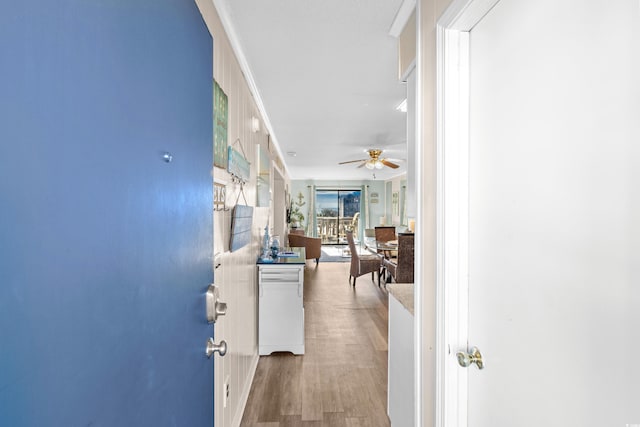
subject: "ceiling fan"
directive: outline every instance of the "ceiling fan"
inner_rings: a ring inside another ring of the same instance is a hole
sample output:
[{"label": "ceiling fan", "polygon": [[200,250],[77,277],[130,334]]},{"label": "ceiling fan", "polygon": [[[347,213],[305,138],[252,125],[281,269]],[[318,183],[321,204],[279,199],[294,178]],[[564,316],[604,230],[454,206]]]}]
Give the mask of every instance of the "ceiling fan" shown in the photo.
[{"label": "ceiling fan", "polygon": [[395,169],[400,166],[392,162],[387,159],[380,157],[383,151],[379,149],[370,149],[365,151],[369,154],[369,159],[363,159],[341,162],[338,164],[345,164],[361,162],[358,168],[366,167],[368,169],[381,169],[385,166]]}]

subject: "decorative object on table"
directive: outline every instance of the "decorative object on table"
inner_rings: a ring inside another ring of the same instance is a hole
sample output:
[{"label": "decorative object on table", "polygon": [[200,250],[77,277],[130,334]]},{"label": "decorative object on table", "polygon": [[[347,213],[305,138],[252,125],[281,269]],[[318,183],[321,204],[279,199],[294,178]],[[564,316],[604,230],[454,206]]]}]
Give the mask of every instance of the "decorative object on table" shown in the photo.
[{"label": "decorative object on table", "polygon": [[[230,174],[242,183],[246,183],[250,177],[250,163],[247,159],[240,139],[238,137],[231,146],[228,147],[228,165],[227,169]],[[240,151],[236,150],[235,147],[239,147]]]},{"label": "decorative object on table", "polygon": [[253,207],[242,205],[236,205],[233,209],[231,234],[230,245],[230,251],[232,252],[241,248],[250,243],[251,239],[251,230],[253,215]]},{"label": "decorative object on table", "polygon": [[260,258],[263,260],[270,258],[270,240],[268,226],[268,220],[267,223],[264,229],[264,232],[262,242],[261,253]]},{"label": "decorative object on table", "polygon": [[279,236],[275,235],[271,237],[270,249],[272,258],[277,258],[280,248],[280,243]]},{"label": "decorative object on table", "polygon": [[263,148],[262,145],[258,144],[258,164],[257,187],[257,194],[256,207],[270,207],[270,176],[271,168],[270,159],[268,151]]},{"label": "decorative object on table", "polygon": [[299,253],[291,251],[285,251],[283,252],[278,252],[278,254],[277,256],[281,258],[292,258],[300,256]]},{"label": "decorative object on table", "polygon": [[216,81],[214,80],[213,108],[214,112],[214,166],[227,169],[228,154],[227,150],[228,144],[227,136],[228,122],[228,98]]},{"label": "decorative object on table", "polygon": [[287,222],[294,228],[299,228],[305,219],[304,215],[301,208],[306,205],[302,192],[299,192],[297,198],[298,200],[295,202],[290,202],[288,212],[287,218]]},{"label": "decorative object on table", "polygon": [[226,206],[226,186],[222,183],[218,182],[214,182],[214,210],[218,211],[229,210]]}]

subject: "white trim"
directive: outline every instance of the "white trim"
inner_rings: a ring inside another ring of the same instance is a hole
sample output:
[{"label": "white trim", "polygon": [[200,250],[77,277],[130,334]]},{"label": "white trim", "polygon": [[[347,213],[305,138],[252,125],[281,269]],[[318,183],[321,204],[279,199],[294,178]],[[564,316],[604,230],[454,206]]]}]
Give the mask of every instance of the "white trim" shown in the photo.
[{"label": "white trim", "polygon": [[408,79],[411,74],[416,68],[416,58],[414,58],[407,67],[405,71],[400,77],[401,82],[405,82],[406,83]]},{"label": "white trim", "polygon": [[405,27],[411,15],[416,8],[416,0],[404,0],[396,14],[389,30],[389,35],[396,38],[400,35],[402,31]]},{"label": "white trim", "polygon": [[442,27],[446,30],[453,30],[461,32],[470,32],[476,24],[482,20],[482,18],[501,0],[454,0],[438,20],[438,26]]},{"label": "white trim", "polygon": [[259,355],[256,355],[253,360],[250,368],[249,375],[245,381],[244,388],[240,397],[238,408],[234,417],[231,425],[235,427],[240,427],[250,392],[254,377],[256,372],[259,359]]},{"label": "white trim", "polygon": [[500,0],[454,0],[439,20],[436,31],[437,37],[437,120],[436,124],[437,180],[436,200],[437,210],[436,241],[437,262],[436,271],[436,427],[467,427],[468,386],[467,371],[457,365],[456,352],[468,348],[469,285],[468,278],[469,234],[469,75],[470,31]]},{"label": "white trim", "polygon": [[[423,103],[423,67],[422,63],[423,53],[422,45],[421,2],[419,1],[416,6],[416,56],[414,61],[416,65],[415,106],[415,154],[414,159],[408,159],[415,163],[415,195],[423,195],[423,183],[424,175],[422,166],[423,148],[422,142],[424,138],[423,131],[424,110]],[[414,268],[414,275],[414,334],[414,369],[415,375],[414,386],[415,412],[414,421],[416,426],[424,426],[423,414],[424,410],[423,391],[424,384],[423,379],[423,355],[422,351],[423,343],[423,282],[423,268]],[[418,261],[419,265],[423,265],[423,244],[424,234],[423,227],[419,226],[415,229],[414,250],[414,258]],[[415,213],[417,220],[417,224],[426,224],[422,202],[416,202]]]},{"label": "white trim", "polygon": [[232,49],[235,55],[250,91],[254,98],[258,109],[262,117],[267,131],[270,136],[270,141],[273,143],[287,173],[287,176],[291,176],[284,160],[285,158],[278,142],[268,115],[252,73],[231,19],[229,11],[224,0],[213,0],[214,6],[222,23],[225,32],[229,40]]}]

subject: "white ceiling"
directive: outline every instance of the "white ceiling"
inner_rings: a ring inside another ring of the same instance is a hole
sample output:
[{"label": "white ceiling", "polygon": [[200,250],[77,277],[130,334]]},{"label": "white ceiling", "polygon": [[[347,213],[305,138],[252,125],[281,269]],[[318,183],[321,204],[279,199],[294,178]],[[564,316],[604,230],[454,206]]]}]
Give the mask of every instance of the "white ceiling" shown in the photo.
[{"label": "white ceiling", "polygon": [[[355,164],[337,165],[342,161],[368,158],[365,149],[378,148],[385,150],[382,157],[404,159],[397,170],[386,168],[375,171],[377,179],[387,179],[406,171],[406,115],[394,109],[406,98],[406,87],[397,78],[397,39],[389,35],[389,29],[403,0],[217,0],[216,4],[223,20],[230,25],[249,68],[271,124],[273,138],[279,146],[292,179],[373,179],[372,172]],[[294,158],[287,152],[297,152]]]}]

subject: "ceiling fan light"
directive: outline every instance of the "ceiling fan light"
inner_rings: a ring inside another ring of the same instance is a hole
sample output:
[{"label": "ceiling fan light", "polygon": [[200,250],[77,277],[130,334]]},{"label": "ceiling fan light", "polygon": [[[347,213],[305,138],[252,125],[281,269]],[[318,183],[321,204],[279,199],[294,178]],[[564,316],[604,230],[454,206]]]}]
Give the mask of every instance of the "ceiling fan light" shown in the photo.
[{"label": "ceiling fan light", "polygon": [[365,163],[365,167],[370,170],[374,169],[375,166],[374,163],[370,160]]},{"label": "ceiling fan light", "polygon": [[375,168],[378,169],[382,169],[384,165],[381,161],[376,161],[375,164]]}]

